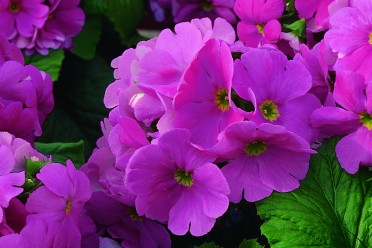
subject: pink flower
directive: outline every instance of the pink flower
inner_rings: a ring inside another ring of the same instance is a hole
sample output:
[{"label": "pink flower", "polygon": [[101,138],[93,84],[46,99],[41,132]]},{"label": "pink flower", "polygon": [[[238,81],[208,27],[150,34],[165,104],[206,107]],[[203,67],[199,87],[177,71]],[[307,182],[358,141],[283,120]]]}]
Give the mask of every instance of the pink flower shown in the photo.
[{"label": "pink flower", "polygon": [[189,21],[195,18],[200,18],[207,17],[213,20],[217,18],[217,17],[221,17],[231,23],[236,23],[236,17],[232,9],[233,9],[234,0],[172,0],[172,11],[174,18],[175,23],[177,23],[185,21]]},{"label": "pink flower", "polygon": [[311,124],[325,134],[330,135],[347,135],[340,140],[336,146],[336,155],[343,169],[351,174],[355,174],[358,170],[360,166],[372,166],[372,153],[370,147],[372,140],[372,116],[372,82],[366,83],[363,76],[354,72],[338,72],[336,75],[336,81],[334,91],[334,100],[343,108],[337,107],[325,107],[315,110],[311,117]]},{"label": "pink flower", "polygon": [[305,178],[309,166],[310,154],[315,152],[310,149],[309,145],[305,140],[291,132],[288,132],[284,127],[270,124],[264,124],[258,125],[252,122],[245,121],[232,124],[223,132],[219,141],[210,151],[219,156],[219,160],[228,161],[228,164],[221,169],[228,182],[231,190],[229,197],[231,202],[238,203],[242,198],[242,194],[244,189],[244,197],[248,202],[257,201],[269,196],[273,190],[284,192],[292,191],[300,186],[299,181]]},{"label": "pink flower", "polygon": [[36,28],[41,28],[44,24],[47,18],[49,8],[43,4],[44,0],[0,0],[0,14],[1,18],[0,23],[0,30],[8,39],[12,39],[18,34],[25,37],[32,37]]},{"label": "pink flower", "polygon": [[215,222],[216,218],[220,217],[227,209],[229,188],[226,181],[218,167],[212,163],[215,158],[198,149],[190,143],[191,139],[190,131],[183,129],[175,129],[161,136],[156,145],[154,144],[143,147],[136,151],[128,164],[125,182],[128,189],[137,196],[135,205],[139,216],[144,215],[149,218],[164,222],[168,221],[168,227],[175,235],[183,235],[187,233],[189,228],[192,235],[196,236],[200,236],[205,234],[211,230]]},{"label": "pink flower", "polygon": [[174,123],[175,127],[180,127],[190,129],[192,136],[192,142],[207,147],[213,146],[217,141],[218,135],[230,124],[243,119],[231,106],[231,85],[233,73],[233,60],[229,49],[226,43],[211,38],[199,52],[194,60],[186,71],[174,100],[174,106],[175,112]]},{"label": "pink flower", "polygon": [[357,72],[363,75],[367,81],[372,79],[372,70],[370,69],[372,62],[372,20],[371,16],[372,10],[372,5],[370,0],[360,0],[356,1],[353,1],[351,7],[342,8],[333,15],[330,19],[330,30],[325,34],[325,38],[332,50],[338,53],[338,59],[334,67],[337,72],[340,71],[348,70]]},{"label": "pink flower", "polygon": [[234,7],[235,12],[241,20],[238,24],[237,30],[239,39],[244,42],[245,45],[251,47],[257,47],[267,43],[276,43],[279,39],[281,31],[281,25],[276,19],[280,17],[284,11],[285,5],[283,0],[269,0],[265,1],[249,0],[236,0]]},{"label": "pink flower", "polygon": [[67,160],[67,167],[57,163],[48,164],[41,169],[37,177],[44,185],[40,187],[29,196],[26,206],[27,211],[30,213],[27,219],[27,223],[39,220],[42,220],[46,222],[48,230],[53,230],[54,234],[54,244],[63,247],[74,246],[80,243],[81,235],[79,229],[79,218],[85,203],[91,196],[90,184],[88,179],[82,171],[77,171],[71,161]]}]

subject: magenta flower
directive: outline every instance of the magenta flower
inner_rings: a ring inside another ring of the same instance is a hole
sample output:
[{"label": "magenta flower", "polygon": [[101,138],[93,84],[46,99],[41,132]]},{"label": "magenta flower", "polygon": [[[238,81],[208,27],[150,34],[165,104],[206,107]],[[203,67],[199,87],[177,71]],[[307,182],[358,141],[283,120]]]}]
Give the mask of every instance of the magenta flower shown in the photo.
[{"label": "magenta flower", "polygon": [[27,42],[22,45],[22,36],[18,41],[19,47],[28,49],[28,53],[32,53],[35,50],[44,55],[48,54],[48,49],[68,48],[72,48],[72,37],[76,35],[81,31],[84,24],[85,16],[84,12],[78,6],[80,0],[47,0],[50,7],[47,20],[43,26],[38,28],[33,35],[32,40],[31,39],[27,45]]},{"label": "magenta flower", "polygon": [[11,173],[14,168],[15,164],[15,158],[11,149],[7,146],[0,144],[0,162],[1,166],[0,171],[0,224],[3,220],[4,216],[3,209],[8,207],[11,200],[18,195],[24,191],[21,187],[25,181],[25,173],[23,172],[15,173]]},{"label": "magenta flower", "polygon": [[0,25],[0,30],[8,39],[12,39],[18,34],[22,36],[28,37],[32,37],[36,28],[41,28],[44,24],[47,18],[49,8],[43,4],[44,0],[0,0],[0,14],[1,18]]},{"label": "magenta flower", "polygon": [[254,122],[243,122],[233,123],[225,130],[216,146],[210,150],[221,158],[219,159],[229,160],[228,164],[221,169],[228,182],[231,190],[229,197],[231,202],[238,203],[242,198],[243,190],[245,200],[252,202],[260,200],[271,195],[272,191],[287,192],[294,190],[300,186],[299,181],[305,178],[309,166],[310,154],[315,152],[310,149],[309,145],[305,140],[291,132],[289,132],[282,126],[267,124],[256,125]]},{"label": "magenta flower", "polygon": [[239,39],[244,42],[245,45],[251,47],[257,47],[267,43],[276,43],[279,39],[281,31],[281,25],[276,19],[280,17],[284,11],[285,5],[284,0],[269,0],[265,1],[245,0],[236,0],[234,7],[234,11],[241,20],[238,24],[237,30]]},{"label": "magenta flower", "polygon": [[152,144],[141,148],[137,150],[129,162],[125,180],[127,188],[137,196],[136,203],[136,208],[139,215],[144,215],[149,218],[163,222],[168,222],[168,227],[175,235],[183,235],[187,233],[190,227],[191,235],[198,236],[203,235],[210,231],[214,225],[216,218],[220,217],[227,210],[229,189],[227,183],[220,170],[213,162],[215,158],[198,149],[190,143],[191,139],[191,134],[186,129],[175,129],[161,136],[158,140],[157,144]]},{"label": "magenta flower", "polygon": [[312,77],[312,87],[310,93],[314,94],[323,104],[327,98],[330,94],[330,84],[331,80],[328,72],[331,66],[332,68],[334,63],[337,58],[327,46],[324,40],[318,43],[310,50],[306,45],[302,44],[300,47],[300,53],[296,54],[294,60],[303,63],[309,71]]},{"label": "magenta flower", "polygon": [[81,235],[79,229],[79,218],[85,203],[91,196],[90,184],[88,179],[83,172],[77,171],[71,161],[67,160],[67,167],[60,164],[52,163],[43,167],[37,177],[44,185],[35,190],[29,197],[26,205],[26,209],[30,214],[27,218],[27,223],[34,221],[41,220],[45,221],[49,230],[53,230],[54,238],[54,246],[67,247],[73,247],[80,243]]},{"label": "magenta flower", "polygon": [[47,114],[53,109],[54,103],[52,91],[52,82],[50,76],[30,65],[26,66],[14,61],[6,61],[0,68],[0,86],[2,89],[0,93],[0,130],[9,132],[18,137],[25,139],[30,142],[33,142],[35,136],[40,136],[42,132],[41,125],[45,119]]},{"label": "magenta flower", "polygon": [[230,124],[243,119],[231,106],[231,85],[233,73],[233,60],[229,49],[226,43],[211,38],[199,52],[186,71],[174,100],[174,106],[175,112],[174,123],[175,127],[180,127],[189,129],[192,134],[192,142],[199,144],[205,147],[212,147],[217,141],[218,135]]},{"label": "magenta flower", "polygon": [[338,59],[334,67],[337,72],[339,71],[348,70],[357,72],[363,75],[367,81],[372,79],[372,70],[370,69],[372,62],[372,20],[371,16],[372,10],[372,6],[369,0],[352,1],[352,7],[343,8],[336,12],[330,19],[330,30],[325,34],[325,38],[332,50],[338,53]]},{"label": "magenta flower", "polygon": [[95,223],[103,230],[107,230],[108,232],[113,238],[122,240],[121,245],[124,247],[134,248],[139,247],[169,247],[171,246],[169,233],[164,226],[143,216],[138,215],[134,206],[134,198],[130,203],[124,204],[114,200],[102,192],[95,192],[87,203],[86,206],[87,214],[92,217]]},{"label": "magenta flower", "polygon": [[255,109],[253,113],[246,113],[246,118],[258,124],[263,123],[269,123],[283,126],[307,140],[310,144],[318,138],[318,131],[310,126],[310,114],[317,108],[321,107],[319,100],[313,95],[308,93],[311,87],[311,76],[305,66],[299,62],[295,61],[288,61],[285,55],[279,51],[275,50],[266,50],[257,48],[249,51],[242,55],[240,60],[235,60],[235,69],[233,83],[233,88],[239,96],[247,101],[251,101]]},{"label": "magenta flower", "polygon": [[372,153],[370,147],[372,140],[372,116],[371,118],[372,110],[372,83],[366,83],[362,75],[354,72],[338,72],[336,76],[336,81],[334,91],[334,100],[343,108],[335,107],[325,107],[315,110],[311,117],[311,124],[325,134],[330,135],[347,135],[340,140],[336,147],[336,155],[343,169],[351,174],[355,174],[359,170],[359,165],[364,166],[372,166]]},{"label": "magenta flower", "polygon": [[172,98],[176,95],[181,79],[186,69],[202,47],[209,39],[214,38],[223,40],[232,44],[235,39],[235,34],[230,24],[221,19],[216,19],[213,26],[206,18],[201,20],[194,20],[190,23],[180,23],[175,26],[175,33],[168,29],[162,31],[156,41],[155,49],[144,55],[139,64],[138,82],[138,86],[150,88],[167,97]]},{"label": "magenta flower", "polygon": [[11,60],[19,62],[20,64],[24,64],[24,59],[22,53],[19,48],[15,46],[15,45],[8,42],[7,38],[0,33],[0,66],[1,66],[7,61],[11,61]]},{"label": "magenta flower", "polygon": [[174,18],[175,23],[186,21],[190,21],[195,18],[200,18],[207,17],[213,20],[217,18],[217,17],[221,17],[231,23],[236,23],[236,17],[233,11],[234,0],[172,0],[172,11]]}]

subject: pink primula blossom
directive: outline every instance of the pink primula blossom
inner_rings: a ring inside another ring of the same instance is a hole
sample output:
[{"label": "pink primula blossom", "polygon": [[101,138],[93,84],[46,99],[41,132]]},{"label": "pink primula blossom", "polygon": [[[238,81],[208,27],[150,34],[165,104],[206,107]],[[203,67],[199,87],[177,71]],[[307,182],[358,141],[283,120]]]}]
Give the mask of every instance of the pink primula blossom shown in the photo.
[{"label": "pink primula blossom", "polygon": [[282,15],[285,7],[285,2],[282,0],[269,0],[265,1],[261,0],[236,0],[234,7],[235,12],[241,20],[238,24],[237,30],[239,39],[244,42],[245,45],[251,47],[257,47],[267,43],[276,43],[279,39],[281,31],[281,25],[277,19]]},{"label": "pink primula blossom", "polygon": [[335,67],[336,72],[341,71],[349,70],[357,72],[363,75],[367,80],[367,81],[372,79],[372,72],[371,68],[372,62],[372,4],[370,0],[360,0],[356,1],[352,1],[351,7],[342,8],[333,15],[330,19],[330,30],[325,35],[325,39],[333,51],[337,52],[339,58],[336,63],[334,69]]},{"label": "pink primula blossom", "polygon": [[336,81],[334,91],[334,100],[343,108],[337,107],[325,107],[315,110],[311,117],[311,122],[314,127],[317,128],[326,135],[347,135],[340,140],[336,146],[336,154],[342,168],[349,173],[354,174],[358,171],[359,166],[372,166],[372,154],[370,145],[372,141],[372,81],[366,81],[362,75],[354,72],[338,72],[336,76]]},{"label": "pink primula blossom", "polygon": [[231,86],[233,74],[233,60],[229,49],[226,43],[214,39],[210,39],[197,55],[195,59],[186,71],[174,100],[174,106],[175,112],[174,123],[175,127],[180,127],[190,129],[192,136],[192,141],[197,144],[207,147],[213,146],[217,141],[218,135],[231,123],[242,120],[244,118],[230,106],[234,103],[231,102]]},{"label": "pink primula blossom", "polygon": [[88,179],[83,172],[77,171],[71,161],[67,160],[67,167],[57,163],[48,164],[41,169],[36,177],[44,184],[29,195],[26,207],[27,211],[30,213],[27,218],[27,224],[34,221],[43,220],[47,225],[47,230],[53,232],[53,246],[64,247],[73,247],[80,243],[81,237],[79,229],[79,219],[83,209],[85,202],[89,200],[91,196],[90,184]]},{"label": "pink primula blossom", "polygon": [[240,97],[247,101],[252,102],[254,109],[253,114],[246,110],[245,117],[258,124],[263,123],[269,123],[277,125],[281,125],[307,140],[310,144],[317,139],[318,131],[310,126],[310,114],[317,108],[321,106],[319,100],[313,95],[308,93],[312,86],[311,75],[304,65],[297,61],[288,61],[286,57],[282,52],[275,50],[267,50],[259,48],[255,48],[242,55],[240,60],[235,60],[235,69],[233,81],[233,88]]},{"label": "pink primula blossom", "polygon": [[226,212],[228,205],[228,200],[229,188],[226,181],[218,167],[212,163],[216,158],[207,154],[191,144],[191,135],[189,131],[185,129],[175,129],[159,137],[156,145],[152,144],[141,148],[135,152],[128,165],[125,181],[126,185],[131,192],[137,196],[135,204],[138,214],[162,222],[168,222],[168,227],[175,235],[183,235],[187,233],[190,228],[191,235],[200,236],[209,232],[215,224],[216,219]]},{"label": "pink primula blossom", "polygon": [[247,201],[254,202],[270,196],[273,190],[281,192],[288,192],[294,190],[300,186],[299,180],[305,179],[309,166],[310,154],[315,153],[310,149],[310,145],[305,140],[291,132],[288,132],[284,127],[265,123],[260,125],[250,122],[245,121],[232,124],[222,133],[219,142],[210,151],[219,156],[219,160],[223,161],[227,160],[228,164],[221,169],[228,182],[231,190],[229,197],[230,201],[236,203],[240,202],[244,191],[244,197]]}]

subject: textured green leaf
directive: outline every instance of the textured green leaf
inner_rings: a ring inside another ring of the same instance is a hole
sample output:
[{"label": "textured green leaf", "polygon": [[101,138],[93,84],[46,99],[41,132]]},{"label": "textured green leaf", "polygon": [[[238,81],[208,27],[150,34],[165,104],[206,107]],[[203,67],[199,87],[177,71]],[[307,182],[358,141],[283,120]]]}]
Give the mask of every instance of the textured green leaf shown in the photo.
[{"label": "textured green leaf", "polygon": [[82,58],[85,59],[89,60],[94,58],[96,51],[96,47],[99,42],[101,33],[101,21],[99,17],[88,17],[85,22],[83,29],[73,40],[74,46],[73,53]]},{"label": "textured green leaf", "polygon": [[66,73],[62,73],[58,84],[55,84],[54,90],[55,102],[55,108],[43,125],[43,135],[36,141],[45,143],[64,142],[75,142],[82,139],[85,144],[85,154],[88,158],[95,146],[96,141],[102,134],[100,127],[100,121],[107,117],[109,111],[104,107],[103,100],[105,90],[110,83],[114,81],[113,72],[106,61],[104,61],[101,57],[97,56],[92,60],[86,61],[78,59],[74,56],[67,56],[65,65],[63,69]]},{"label": "textured green leaf", "polygon": [[64,53],[62,49],[58,49],[60,50],[50,50],[48,55],[46,56],[38,54],[35,53],[34,55],[30,56],[25,56],[25,63],[27,64],[31,64],[38,68],[39,69],[48,73],[49,73],[53,81],[59,80],[58,79],[64,57]]},{"label": "textured green leaf", "polygon": [[83,7],[86,12],[92,14],[99,14],[104,16],[111,21],[113,25],[115,30],[119,33],[122,43],[127,44],[130,39],[132,39],[134,33],[138,25],[144,16],[145,10],[145,5],[144,0],[85,0]]},{"label": "textured green leaf", "polygon": [[257,240],[253,239],[249,240],[244,240],[239,246],[239,248],[263,248],[263,246],[258,243]]},{"label": "textured green leaf", "polygon": [[213,242],[208,242],[210,243],[205,243],[199,246],[196,246],[196,248],[221,248],[221,247],[217,245]]},{"label": "textured green leaf", "polygon": [[371,183],[367,181],[370,172],[365,168],[361,168],[357,174],[351,176],[342,170],[335,155],[335,146],[338,140],[336,138],[324,142],[317,154],[312,156],[310,169],[305,180],[301,182],[301,187],[290,193],[275,193],[270,197],[256,203],[260,217],[265,221],[261,228],[262,232],[268,239],[273,248],[291,247],[347,248],[351,247],[362,248],[372,247],[371,229],[372,217],[368,211],[371,207],[372,188]]},{"label": "textured green leaf", "polygon": [[40,143],[36,142],[35,144],[35,148],[40,152],[47,156],[52,155],[52,158],[53,162],[65,164],[67,160],[71,160],[74,164],[76,168],[80,168],[81,165],[85,163],[84,152],[84,143],[81,139],[81,141],[74,143]]}]

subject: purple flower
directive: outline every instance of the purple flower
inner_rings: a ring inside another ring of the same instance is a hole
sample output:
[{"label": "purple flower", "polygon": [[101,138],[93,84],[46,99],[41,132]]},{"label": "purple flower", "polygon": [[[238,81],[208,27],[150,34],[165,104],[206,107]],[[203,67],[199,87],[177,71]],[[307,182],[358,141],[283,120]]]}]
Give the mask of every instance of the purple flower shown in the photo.
[{"label": "purple flower", "polygon": [[0,14],[1,18],[0,25],[0,30],[8,39],[12,39],[18,34],[25,37],[32,37],[34,33],[36,28],[41,28],[44,24],[47,18],[49,8],[43,4],[44,0],[0,0]]},{"label": "purple flower", "polygon": [[294,60],[303,63],[309,71],[312,77],[312,87],[309,93],[313,93],[323,104],[331,93],[330,92],[330,84],[331,80],[328,71],[332,66],[337,58],[327,46],[324,40],[316,44],[311,50],[305,45],[301,43],[300,49],[300,53],[296,54]]},{"label": "purple flower", "polygon": [[24,59],[22,54],[19,48],[18,48],[13,44],[9,43],[6,37],[1,34],[0,35],[0,67],[7,61],[11,61],[11,60],[19,62],[20,64],[24,64]]},{"label": "purple flower", "polygon": [[258,125],[252,122],[244,122],[233,123],[225,130],[216,146],[210,150],[222,160],[229,160],[228,164],[221,169],[228,182],[231,190],[229,197],[231,202],[238,203],[242,198],[243,190],[245,199],[250,202],[257,201],[269,196],[273,190],[281,192],[288,192],[300,187],[299,181],[305,177],[309,166],[310,154],[314,153],[310,148],[309,144],[305,140],[291,132],[288,132],[284,127],[270,124],[264,124]]},{"label": "purple flower", "polygon": [[0,130],[9,132],[18,137],[25,139],[30,142],[33,142],[35,136],[40,136],[42,132],[41,126],[47,115],[53,108],[54,103],[52,91],[52,82],[50,76],[30,65],[25,66],[15,61],[6,61],[0,68],[0,85],[1,89],[0,96]]},{"label": "purple flower", "polygon": [[37,177],[44,185],[40,187],[29,196],[26,206],[27,211],[30,213],[27,219],[27,224],[33,221],[42,220],[46,222],[48,230],[52,230],[54,234],[54,239],[53,244],[62,247],[74,246],[80,243],[81,235],[79,229],[79,218],[85,203],[91,196],[90,184],[88,179],[82,171],[77,171],[71,161],[67,160],[67,167],[57,163],[48,164],[41,169]]},{"label": "purple flower", "polygon": [[168,222],[168,227],[175,235],[183,235],[187,233],[189,228],[192,235],[197,236],[203,235],[210,231],[214,225],[216,219],[226,212],[228,205],[228,201],[229,187],[219,168],[214,164],[212,164],[215,158],[198,149],[190,143],[191,135],[186,129],[175,129],[161,136],[158,140],[157,144],[152,144],[141,148],[137,150],[129,162],[125,180],[127,188],[137,196],[136,203],[136,208],[139,215],[144,215],[149,218],[163,222]]},{"label": "purple flower", "polygon": [[21,48],[26,48],[30,54],[35,50],[44,55],[48,55],[48,49],[68,48],[72,48],[72,37],[78,34],[81,30],[83,26],[85,18],[84,12],[78,6],[81,0],[48,0],[47,2],[50,7],[45,25],[36,29],[31,40],[27,43],[21,44],[22,37],[19,38],[18,43]]},{"label": "purple flower", "polygon": [[285,5],[284,0],[269,0],[265,1],[247,0],[236,0],[234,7],[234,11],[241,20],[238,24],[237,30],[239,39],[244,42],[245,45],[251,47],[257,47],[267,43],[276,43],[279,39],[281,31],[281,25],[276,19],[280,17],[284,11]]},{"label": "purple flower", "polygon": [[372,166],[372,153],[370,147],[372,140],[372,116],[372,83],[366,83],[363,76],[354,72],[338,72],[336,76],[336,81],[334,91],[334,100],[343,108],[335,107],[325,107],[315,110],[311,117],[311,124],[325,134],[330,135],[347,135],[340,140],[336,147],[336,154],[342,168],[350,174],[354,174],[359,170],[359,165],[364,166]]},{"label": "purple flower", "polygon": [[165,227],[158,223],[143,216],[138,215],[134,206],[134,199],[130,203],[124,204],[114,200],[102,192],[95,192],[86,205],[87,214],[90,215],[101,229],[107,230],[108,232],[113,238],[123,240],[121,243],[123,247],[128,247],[132,248],[141,247],[170,247],[170,237]]},{"label": "purple flower", "polygon": [[360,0],[352,2],[352,7],[343,8],[336,12],[330,19],[330,30],[325,34],[325,38],[332,50],[338,53],[338,59],[334,67],[337,72],[339,71],[348,70],[357,72],[363,75],[367,81],[372,79],[372,70],[370,69],[372,62],[372,20],[371,16],[372,10],[372,6],[370,0]]},{"label": "purple flower", "polygon": [[310,143],[317,139],[318,135],[318,131],[310,126],[310,114],[317,108],[321,106],[319,101],[313,94],[307,94],[311,87],[311,76],[307,69],[299,61],[288,61],[286,57],[282,52],[275,50],[266,50],[257,48],[249,51],[242,55],[240,60],[235,60],[235,69],[233,81],[233,88],[240,97],[247,101],[251,101],[254,107],[254,113],[246,113],[246,118],[258,124],[263,123],[269,123],[283,126],[304,138]]},{"label": "purple flower", "polygon": [[233,73],[233,60],[229,49],[226,43],[214,39],[210,39],[197,55],[186,71],[174,100],[174,106],[175,112],[174,123],[175,127],[180,127],[189,129],[192,134],[192,142],[199,144],[205,147],[212,147],[217,141],[218,135],[230,124],[243,119],[231,106],[231,85]]},{"label": "purple flower", "polygon": [[[145,54],[139,63],[138,86],[150,88],[161,94],[171,98],[175,96],[181,79],[186,69],[202,47],[209,39],[214,38],[226,40],[226,42],[233,42],[235,39],[230,25],[221,19],[215,21],[213,29],[211,24],[205,18],[200,21],[196,20],[189,23],[180,23],[175,26],[175,33],[168,29],[162,31],[156,41],[155,49]],[[228,33],[222,35],[226,30]]]},{"label": "purple flower", "polygon": [[174,18],[175,23],[177,23],[185,21],[189,21],[195,18],[200,18],[207,17],[213,20],[217,18],[217,17],[221,17],[225,19],[231,23],[236,23],[236,17],[233,11],[234,0],[172,0],[172,11]]}]

